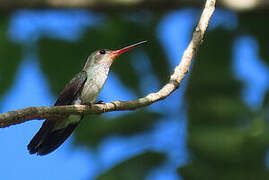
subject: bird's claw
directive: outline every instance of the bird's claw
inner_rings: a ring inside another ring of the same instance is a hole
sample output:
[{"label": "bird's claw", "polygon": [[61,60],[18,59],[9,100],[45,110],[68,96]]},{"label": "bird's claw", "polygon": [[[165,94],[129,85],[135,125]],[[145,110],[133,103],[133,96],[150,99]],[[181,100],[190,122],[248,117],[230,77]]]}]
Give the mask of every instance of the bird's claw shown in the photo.
[{"label": "bird's claw", "polygon": [[104,104],[104,101],[100,100],[99,101],[94,104]]}]

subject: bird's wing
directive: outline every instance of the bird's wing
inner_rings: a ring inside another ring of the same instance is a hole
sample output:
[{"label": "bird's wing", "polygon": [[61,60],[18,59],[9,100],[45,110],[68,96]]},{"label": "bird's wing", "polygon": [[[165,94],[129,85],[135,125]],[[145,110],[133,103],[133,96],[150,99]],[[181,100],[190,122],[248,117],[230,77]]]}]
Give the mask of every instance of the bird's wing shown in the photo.
[{"label": "bird's wing", "polygon": [[[60,146],[70,135],[77,126],[79,121],[82,117],[79,115],[75,116],[77,120],[72,119],[74,116],[71,118],[71,122],[68,122],[70,117],[64,117],[59,119],[49,120],[47,119],[28,145],[28,149],[31,155],[35,153],[42,155],[48,154]],[[54,106],[65,105],[70,105],[76,98],[81,91],[87,79],[87,75],[85,71],[79,73],[69,82],[61,93]],[[64,123],[62,127],[61,123],[64,121],[67,121],[67,123]]]},{"label": "bird's wing", "polygon": [[73,101],[74,101],[78,94],[82,89],[83,86],[87,79],[87,74],[85,71],[81,71],[69,82],[60,94],[60,95],[55,104],[54,104],[55,106],[66,105],[71,105]]}]

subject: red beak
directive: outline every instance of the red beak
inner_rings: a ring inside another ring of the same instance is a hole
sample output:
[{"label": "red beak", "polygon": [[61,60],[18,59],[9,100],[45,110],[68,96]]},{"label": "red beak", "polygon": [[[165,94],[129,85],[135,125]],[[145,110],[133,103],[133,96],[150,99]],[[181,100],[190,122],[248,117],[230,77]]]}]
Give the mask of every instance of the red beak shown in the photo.
[{"label": "red beak", "polygon": [[118,50],[113,51],[110,53],[116,57],[125,52],[137,46],[146,42],[148,41],[142,41],[137,43],[136,43],[132,45],[128,46]]}]

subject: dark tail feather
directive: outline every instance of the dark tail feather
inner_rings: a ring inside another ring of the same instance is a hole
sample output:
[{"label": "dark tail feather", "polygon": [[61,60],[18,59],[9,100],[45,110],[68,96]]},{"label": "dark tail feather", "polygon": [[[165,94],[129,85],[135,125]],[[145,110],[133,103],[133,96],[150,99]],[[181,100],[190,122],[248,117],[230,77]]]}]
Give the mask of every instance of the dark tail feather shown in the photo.
[{"label": "dark tail feather", "polygon": [[28,145],[27,148],[28,149],[30,154],[33,154],[38,152],[38,144],[42,142],[42,141],[46,135],[47,134],[50,132],[53,127],[53,123],[50,122],[46,120],[42,125],[42,126],[38,132],[37,132]]},{"label": "dark tail feather", "polygon": [[30,154],[34,154],[36,153],[39,155],[45,155],[53,151],[59,147],[71,134],[77,126],[79,122],[75,123],[71,123],[64,128],[62,129],[53,130],[54,127],[56,122],[54,121],[50,121],[46,120],[40,129],[30,142],[27,147],[28,149]]}]

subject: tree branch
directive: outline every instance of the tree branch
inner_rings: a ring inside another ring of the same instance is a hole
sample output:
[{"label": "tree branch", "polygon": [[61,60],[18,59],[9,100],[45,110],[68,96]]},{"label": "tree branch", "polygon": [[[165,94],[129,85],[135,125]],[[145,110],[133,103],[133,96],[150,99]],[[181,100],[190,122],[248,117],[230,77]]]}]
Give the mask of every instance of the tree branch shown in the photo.
[{"label": "tree branch", "polygon": [[203,40],[204,35],[210,19],[214,11],[215,7],[215,0],[207,0],[199,22],[193,34],[192,39],[190,43],[184,53],[179,65],[175,67],[174,73],[170,77],[169,82],[162,87],[158,92],[149,94],[145,97],[130,101],[117,101],[101,104],[94,104],[90,106],[81,105],[59,106],[33,107],[22,109],[15,111],[11,111],[0,114],[0,128],[6,127],[17,124],[34,119],[44,119],[54,117],[59,117],[66,116],[72,114],[100,114],[106,112],[115,111],[132,110],[143,107],[147,106],[153,103],[166,98],[168,96],[174,91],[178,88],[189,69],[191,63],[194,57],[196,52]]}]

